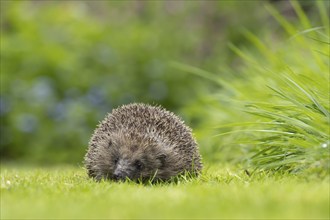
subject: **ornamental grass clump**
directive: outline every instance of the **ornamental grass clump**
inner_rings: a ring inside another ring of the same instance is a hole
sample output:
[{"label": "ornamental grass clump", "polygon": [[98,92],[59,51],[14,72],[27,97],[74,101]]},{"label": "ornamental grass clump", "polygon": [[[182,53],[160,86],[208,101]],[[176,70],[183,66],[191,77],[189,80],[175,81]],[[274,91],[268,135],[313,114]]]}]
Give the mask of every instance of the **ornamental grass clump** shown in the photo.
[{"label": "ornamental grass clump", "polygon": [[212,107],[217,113],[213,121],[225,117],[226,124],[219,124],[216,129],[216,143],[223,152],[227,148],[234,153],[233,149],[239,149],[240,155],[232,153],[231,158],[243,156],[240,162],[244,161],[246,165],[252,169],[297,172],[310,169],[329,174],[330,162],[329,122],[330,118],[329,107],[329,16],[327,12],[328,4],[320,1],[316,2],[319,13],[319,20],[319,24],[314,25],[296,1],[291,2],[299,23],[291,23],[269,4],[266,8],[284,30],[282,35],[269,32],[269,36],[261,38],[248,31],[244,32],[254,49],[239,48],[232,44],[229,45],[244,63],[240,68],[232,69],[232,75],[237,75],[230,80],[223,80],[223,77],[192,67],[177,65],[186,71],[206,78],[220,85],[219,93],[213,95]]}]

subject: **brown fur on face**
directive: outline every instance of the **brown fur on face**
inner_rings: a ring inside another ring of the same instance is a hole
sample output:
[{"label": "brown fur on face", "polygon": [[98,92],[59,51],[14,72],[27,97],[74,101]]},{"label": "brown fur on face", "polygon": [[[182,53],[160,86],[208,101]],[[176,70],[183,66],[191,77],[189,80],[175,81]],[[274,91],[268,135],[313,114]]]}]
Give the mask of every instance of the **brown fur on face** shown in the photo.
[{"label": "brown fur on face", "polygon": [[160,107],[155,107],[143,104],[131,104],[117,108],[103,120],[95,131],[90,141],[88,151],[85,157],[85,163],[89,176],[98,180],[102,179],[123,180],[127,178],[134,180],[156,179],[166,180],[185,171],[197,173],[202,169],[201,158],[199,154],[197,145],[191,133],[191,130],[176,116]]}]

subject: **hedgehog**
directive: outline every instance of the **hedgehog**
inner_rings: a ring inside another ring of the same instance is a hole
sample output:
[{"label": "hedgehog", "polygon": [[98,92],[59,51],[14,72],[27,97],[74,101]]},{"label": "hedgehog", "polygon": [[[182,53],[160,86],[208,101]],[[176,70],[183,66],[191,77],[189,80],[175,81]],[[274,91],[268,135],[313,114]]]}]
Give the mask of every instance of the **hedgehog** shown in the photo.
[{"label": "hedgehog", "polygon": [[192,131],[179,117],[160,106],[153,106],[148,104],[138,103],[132,103],[114,109],[100,122],[90,140],[87,152],[84,159],[85,166],[89,177],[99,181],[103,179],[107,180],[120,181],[130,180],[137,181],[155,180],[166,181],[181,174],[186,173],[195,174],[192,176],[196,176],[202,171],[202,164],[201,157],[197,143],[192,134]]}]

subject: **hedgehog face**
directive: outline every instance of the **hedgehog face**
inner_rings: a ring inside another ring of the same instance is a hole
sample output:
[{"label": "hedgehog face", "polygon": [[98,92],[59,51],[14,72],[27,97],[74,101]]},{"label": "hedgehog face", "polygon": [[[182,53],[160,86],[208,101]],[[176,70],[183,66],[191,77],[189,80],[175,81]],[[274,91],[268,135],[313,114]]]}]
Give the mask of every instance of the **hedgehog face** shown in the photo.
[{"label": "hedgehog face", "polygon": [[109,179],[117,181],[122,181],[127,179],[136,180],[147,180],[157,176],[157,173],[163,168],[166,158],[166,153],[163,146],[159,146],[156,142],[145,137],[143,138],[135,137],[124,135],[121,133],[110,134],[108,141],[102,141],[98,147],[97,159],[95,160],[98,164],[95,164],[97,168],[94,173],[94,177],[99,180],[102,179]]},{"label": "hedgehog face", "polygon": [[115,159],[115,166],[113,170],[113,174],[109,178],[118,181],[122,181],[126,179],[137,180],[145,180],[149,179],[154,176],[161,165],[160,161],[155,158],[152,160],[157,161],[153,166],[151,166],[148,158],[130,158],[123,156],[123,157],[119,159]]}]

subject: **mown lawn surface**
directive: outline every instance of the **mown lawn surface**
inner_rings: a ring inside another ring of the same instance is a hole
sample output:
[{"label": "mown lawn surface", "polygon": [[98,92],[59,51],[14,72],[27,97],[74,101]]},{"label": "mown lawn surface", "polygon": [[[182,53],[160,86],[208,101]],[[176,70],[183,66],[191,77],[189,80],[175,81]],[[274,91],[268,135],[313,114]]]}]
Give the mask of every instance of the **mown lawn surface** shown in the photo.
[{"label": "mown lawn surface", "polygon": [[329,219],[329,178],[322,179],[301,177],[285,174],[278,174],[274,175],[262,173],[249,176],[241,169],[227,165],[212,165],[207,168],[201,177],[191,180],[182,180],[177,183],[173,183],[150,185],[143,185],[130,182],[121,183],[105,182],[98,183],[88,179],[83,168],[77,167],[58,167],[44,168],[1,165],[1,219],[66,219],[93,218],[97,219],[104,218],[138,218],[142,219],[171,218],[202,219],[213,218],[268,219],[272,218],[301,219]]}]

